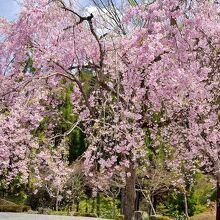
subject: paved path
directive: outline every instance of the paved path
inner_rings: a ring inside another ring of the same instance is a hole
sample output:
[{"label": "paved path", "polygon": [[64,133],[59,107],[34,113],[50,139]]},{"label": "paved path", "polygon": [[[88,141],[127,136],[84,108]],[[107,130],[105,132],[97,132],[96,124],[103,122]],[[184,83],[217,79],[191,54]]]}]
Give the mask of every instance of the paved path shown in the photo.
[{"label": "paved path", "polygon": [[102,219],[87,217],[78,217],[64,216],[46,215],[33,214],[17,213],[4,213],[0,212],[0,220],[90,220],[88,219],[95,220],[100,220]]}]

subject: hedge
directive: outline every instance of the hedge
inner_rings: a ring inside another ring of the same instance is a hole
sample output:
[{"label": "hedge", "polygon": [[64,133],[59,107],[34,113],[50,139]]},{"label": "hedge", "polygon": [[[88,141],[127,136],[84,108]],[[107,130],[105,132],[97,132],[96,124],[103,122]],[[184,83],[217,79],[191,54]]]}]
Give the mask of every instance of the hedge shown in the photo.
[{"label": "hedge", "polygon": [[0,205],[0,212],[26,212],[31,209],[30,208],[29,206],[23,206],[14,204],[12,205]]}]

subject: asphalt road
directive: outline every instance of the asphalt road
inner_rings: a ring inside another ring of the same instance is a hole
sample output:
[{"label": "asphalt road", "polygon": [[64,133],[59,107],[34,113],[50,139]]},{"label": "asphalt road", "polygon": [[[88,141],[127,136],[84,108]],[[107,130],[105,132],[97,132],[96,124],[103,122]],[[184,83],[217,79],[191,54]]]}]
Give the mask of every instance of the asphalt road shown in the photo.
[{"label": "asphalt road", "polygon": [[66,216],[48,215],[31,214],[19,213],[10,213],[0,212],[0,220],[90,220],[88,219],[95,220],[100,220],[102,219],[87,217],[80,217]]}]

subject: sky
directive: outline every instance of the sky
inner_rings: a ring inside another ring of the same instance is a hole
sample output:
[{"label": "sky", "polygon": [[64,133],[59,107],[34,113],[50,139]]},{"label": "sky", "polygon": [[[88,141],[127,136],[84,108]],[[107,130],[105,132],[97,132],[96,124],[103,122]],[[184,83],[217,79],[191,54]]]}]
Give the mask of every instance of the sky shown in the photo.
[{"label": "sky", "polygon": [[[19,14],[20,8],[16,0],[0,0],[0,16],[5,18],[11,21],[13,21],[17,16]],[[91,4],[90,0],[77,0],[75,1],[77,6],[78,7],[82,10],[86,7],[90,5]],[[121,1],[122,0],[115,0],[113,1],[117,3]]]},{"label": "sky", "polygon": [[15,16],[18,15],[19,11],[19,6],[15,0],[0,0],[0,16],[5,18],[9,20],[13,20],[17,17]]},{"label": "sky", "polygon": [[[19,14],[19,10],[20,8],[16,0],[0,0],[0,16],[5,18],[11,21],[15,19],[16,19],[17,15]],[[77,7],[83,8],[89,5],[89,0],[79,0],[77,4],[79,6]]]}]

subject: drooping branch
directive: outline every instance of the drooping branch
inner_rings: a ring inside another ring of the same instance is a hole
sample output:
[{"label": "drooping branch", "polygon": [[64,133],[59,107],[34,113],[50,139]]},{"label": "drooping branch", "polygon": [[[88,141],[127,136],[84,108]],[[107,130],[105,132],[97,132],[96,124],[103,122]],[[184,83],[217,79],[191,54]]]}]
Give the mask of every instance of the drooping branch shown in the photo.
[{"label": "drooping branch", "polygon": [[95,30],[92,19],[94,18],[94,15],[92,13],[88,16],[82,16],[80,15],[76,12],[70,8],[66,6],[64,2],[61,0],[53,0],[55,1],[59,1],[57,2],[61,3],[61,8],[65,10],[66,11],[71,12],[73,15],[78,17],[79,19],[79,23],[78,21],[75,25],[64,28],[64,30],[66,30],[85,21],[87,21],[88,22],[91,33],[95,39],[98,45],[99,49],[100,56],[99,57],[99,66],[102,70],[104,58],[104,50],[102,44],[98,35]]}]

